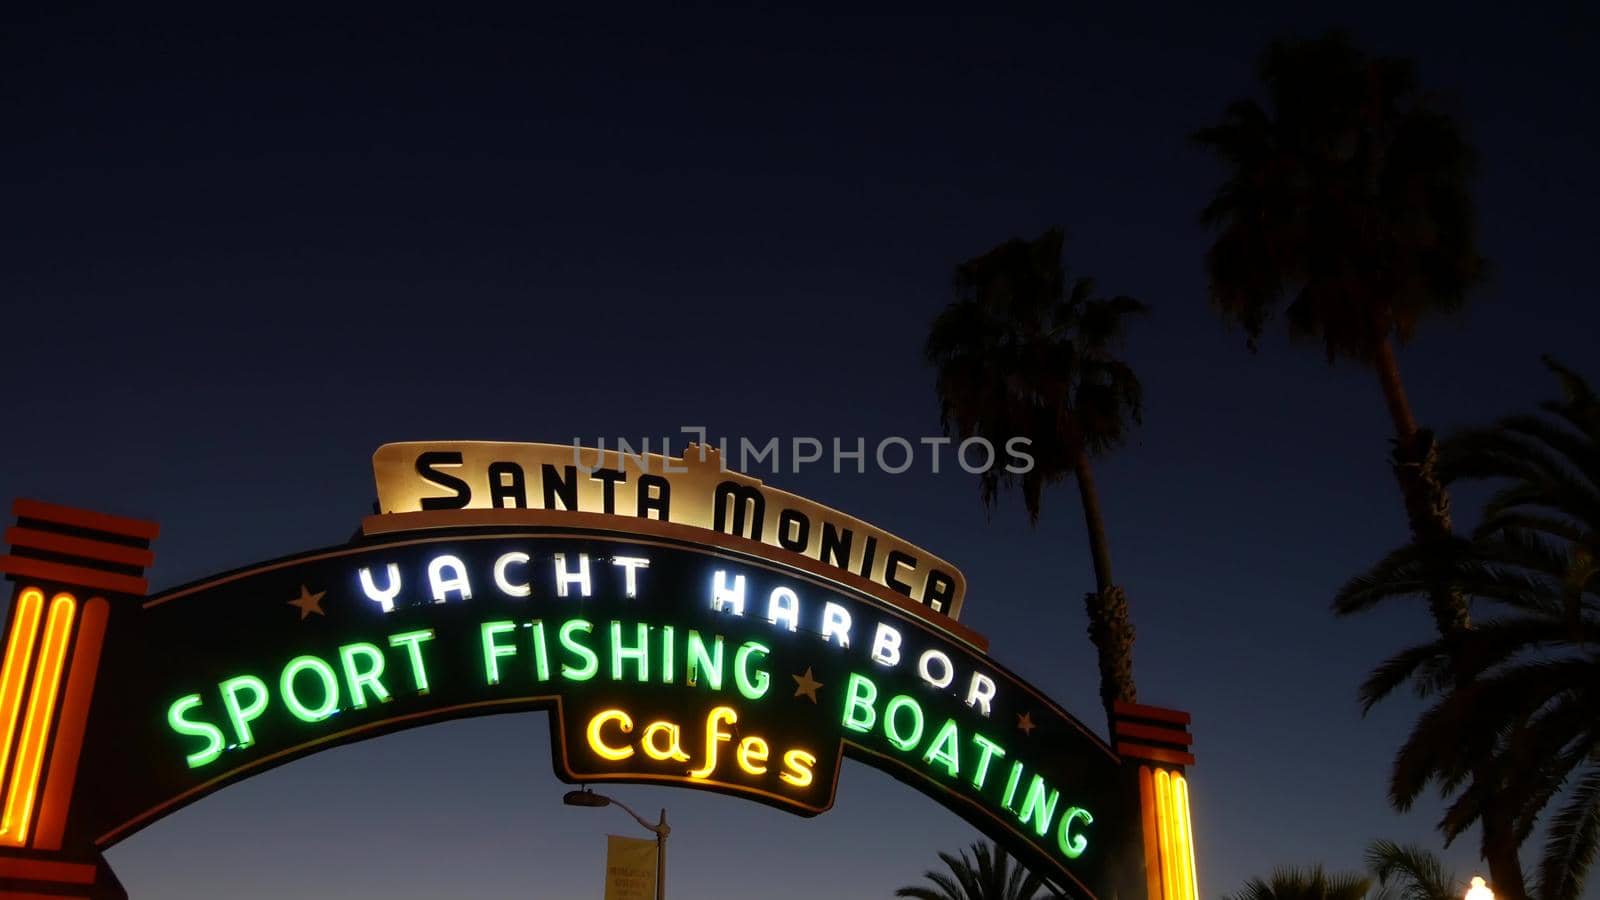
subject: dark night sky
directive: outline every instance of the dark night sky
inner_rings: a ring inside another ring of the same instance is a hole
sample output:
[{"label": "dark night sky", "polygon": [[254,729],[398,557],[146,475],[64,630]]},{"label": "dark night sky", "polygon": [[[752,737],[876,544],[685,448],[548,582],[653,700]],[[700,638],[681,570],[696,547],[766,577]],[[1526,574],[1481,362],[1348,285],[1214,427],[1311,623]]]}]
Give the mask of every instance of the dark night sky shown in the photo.
[{"label": "dark night sky", "polygon": [[[0,498],[28,496],[159,519],[156,585],[347,538],[372,500],[369,453],[390,439],[469,438],[558,441],[674,436],[686,424],[731,437],[930,435],[939,425],[919,345],[955,263],[1006,237],[1066,225],[1072,266],[1155,307],[1128,347],[1148,389],[1147,426],[1099,474],[1119,577],[1133,600],[1141,699],[1193,710],[1200,762],[1193,772],[1203,895],[1213,897],[1275,864],[1321,861],[1351,869],[1372,837],[1435,841],[1432,802],[1403,817],[1384,804],[1386,764],[1414,708],[1402,700],[1362,719],[1353,692],[1368,665],[1428,629],[1419,610],[1336,622],[1326,602],[1340,581],[1405,537],[1376,379],[1274,336],[1254,359],[1205,306],[1196,215],[1218,173],[1184,138],[1250,85],[1255,52],[1271,36],[1344,24],[1375,49],[1416,56],[1427,84],[1452,92],[1481,149],[1483,239],[1497,279],[1457,321],[1438,323],[1401,356],[1418,415],[1441,428],[1478,421],[1541,399],[1553,389],[1536,356],[1549,350],[1594,376],[1596,196],[1593,10],[1408,13],[1399,4],[1317,11],[1280,3],[1236,10],[1056,7],[1048,15],[875,17],[706,10],[582,19],[478,11],[250,16],[232,6],[156,20],[145,9],[84,13],[7,8],[0,43],[0,300],[6,351]],[[232,787],[136,835],[109,855],[135,897],[595,897],[606,833],[631,827],[620,815],[562,808],[540,714],[449,723],[323,753]],[[854,513],[955,560],[972,585],[964,621],[991,637],[993,653],[1097,726],[1095,675],[1079,598],[1092,579],[1074,490],[1056,490],[1036,531],[1013,501],[986,521],[969,475],[767,474],[768,481]],[[809,822],[737,800],[655,788],[618,788],[637,807],[669,806],[674,827],[669,885],[680,898],[884,898],[974,833],[931,801],[870,769],[848,766],[835,811]],[[1447,853],[1464,875],[1474,866],[1473,836]]]}]

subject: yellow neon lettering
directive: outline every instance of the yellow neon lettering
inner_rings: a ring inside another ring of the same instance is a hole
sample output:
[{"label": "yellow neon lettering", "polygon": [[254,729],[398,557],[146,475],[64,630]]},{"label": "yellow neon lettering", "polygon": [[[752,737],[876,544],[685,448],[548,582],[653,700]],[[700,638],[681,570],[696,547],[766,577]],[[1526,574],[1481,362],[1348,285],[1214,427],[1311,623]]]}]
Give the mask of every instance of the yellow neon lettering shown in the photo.
[{"label": "yellow neon lettering", "polygon": [[616,721],[623,734],[632,732],[633,722],[626,712],[616,709],[609,709],[596,714],[590,721],[587,728],[588,743],[595,754],[607,760],[618,761],[626,759],[634,754],[633,747],[625,746],[620,748],[609,745],[602,739],[601,730],[608,722]]},{"label": "yellow neon lettering", "polygon": [[719,706],[712,709],[706,718],[705,743],[706,760],[703,767],[690,772],[689,776],[694,779],[706,779],[716,768],[718,760],[719,744],[730,740],[732,736],[730,732],[723,730],[722,725],[726,724],[731,725],[737,721],[737,714],[731,707]]},{"label": "yellow neon lettering", "polygon": [[751,775],[761,775],[767,772],[767,766],[763,765],[769,757],[769,745],[765,740],[759,737],[751,736],[743,739],[738,746],[736,757],[739,767]]}]

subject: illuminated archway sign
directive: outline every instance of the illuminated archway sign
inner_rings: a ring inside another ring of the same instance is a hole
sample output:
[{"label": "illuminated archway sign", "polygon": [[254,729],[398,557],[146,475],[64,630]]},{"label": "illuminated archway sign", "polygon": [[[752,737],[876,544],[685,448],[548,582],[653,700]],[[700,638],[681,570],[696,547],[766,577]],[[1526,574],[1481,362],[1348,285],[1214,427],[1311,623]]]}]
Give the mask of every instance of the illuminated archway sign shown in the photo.
[{"label": "illuminated archway sign", "polygon": [[84,896],[117,894],[103,863],[79,863],[157,819],[234,781],[319,750],[422,724],[477,714],[548,709],[556,773],[567,782],[648,781],[718,791],[810,816],[831,808],[844,756],[883,769],[934,798],[1002,842],[1061,887],[1088,899],[1147,893],[1171,900],[1195,897],[1185,783],[1186,716],[1146,707],[1126,707],[1117,752],[1054,703],[988,657],[983,639],[957,622],[966,584],[952,565],[860,521],[721,469],[714,455],[692,450],[682,459],[574,453],[572,446],[466,443],[388,444],[375,455],[380,508],[351,543],[266,562],[145,597],[141,579],[153,526],[20,500],[2,569],[19,582],[0,678],[0,884],[69,884],[37,859],[52,852],[78,873]]}]

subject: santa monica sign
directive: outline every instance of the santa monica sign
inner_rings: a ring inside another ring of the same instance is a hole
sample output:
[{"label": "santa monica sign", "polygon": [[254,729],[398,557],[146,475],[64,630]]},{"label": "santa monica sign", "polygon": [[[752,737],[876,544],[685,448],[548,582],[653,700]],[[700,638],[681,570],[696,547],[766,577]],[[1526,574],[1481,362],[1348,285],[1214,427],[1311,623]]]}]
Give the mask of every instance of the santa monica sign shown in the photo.
[{"label": "santa monica sign", "polygon": [[691,448],[682,460],[603,457],[583,472],[567,446],[465,443],[387,444],[374,456],[380,509],[349,544],[283,557],[152,594],[139,586],[154,528],[108,516],[19,501],[12,553],[0,565],[17,583],[0,682],[0,774],[8,771],[0,845],[15,848],[17,864],[0,853],[0,884],[53,885],[30,861],[50,857],[91,875],[80,896],[118,896],[98,853],[131,833],[231,783],[313,752],[415,726],[473,715],[547,709],[556,775],[567,782],[641,781],[723,792],[810,817],[831,808],[845,757],[888,771],[1003,842],[1063,889],[1088,898],[1155,891],[1177,900],[1193,881],[1181,765],[1190,761],[1181,713],[1129,706],[1116,748],[988,656],[984,639],[957,622],[966,583],[950,563],[851,517],[729,472]]}]

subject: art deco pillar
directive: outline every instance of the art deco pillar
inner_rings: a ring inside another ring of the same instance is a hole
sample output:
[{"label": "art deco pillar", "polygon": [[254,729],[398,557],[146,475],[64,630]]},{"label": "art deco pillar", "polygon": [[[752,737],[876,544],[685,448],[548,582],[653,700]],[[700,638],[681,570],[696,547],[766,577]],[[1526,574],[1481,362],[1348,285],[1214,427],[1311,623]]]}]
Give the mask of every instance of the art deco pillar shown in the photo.
[{"label": "art deco pillar", "polygon": [[14,502],[15,525],[4,532],[10,553],[0,557],[0,572],[15,584],[0,656],[0,896],[23,898],[126,898],[125,894],[93,848],[63,847],[85,729],[112,605],[147,594],[145,571],[154,559],[149,547],[159,530],[155,523],[28,500]]},{"label": "art deco pillar", "polygon": [[1112,718],[1114,750],[1132,767],[1137,767],[1137,787],[1141,807],[1146,895],[1150,900],[1199,900],[1189,796],[1185,768],[1194,764],[1189,731],[1190,715],[1180,711],[1116,701]]}]

